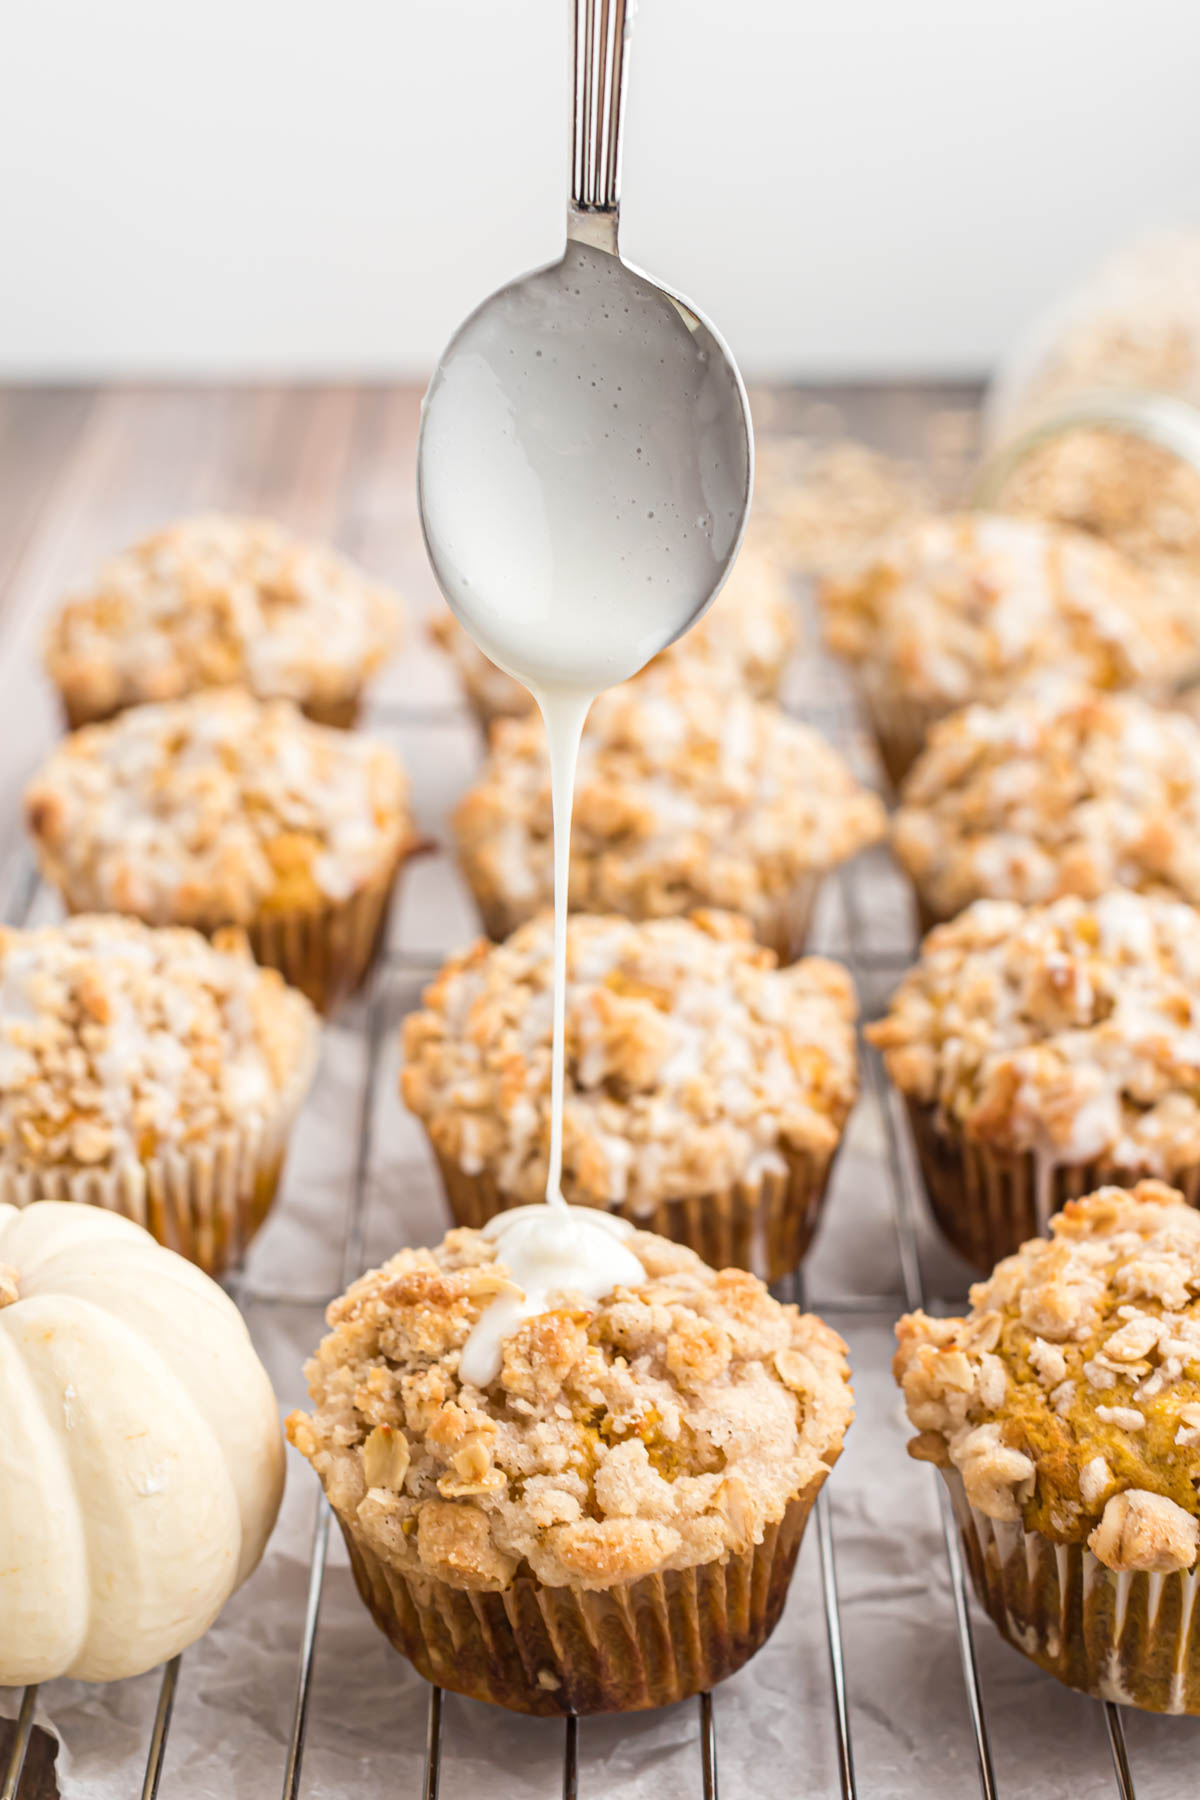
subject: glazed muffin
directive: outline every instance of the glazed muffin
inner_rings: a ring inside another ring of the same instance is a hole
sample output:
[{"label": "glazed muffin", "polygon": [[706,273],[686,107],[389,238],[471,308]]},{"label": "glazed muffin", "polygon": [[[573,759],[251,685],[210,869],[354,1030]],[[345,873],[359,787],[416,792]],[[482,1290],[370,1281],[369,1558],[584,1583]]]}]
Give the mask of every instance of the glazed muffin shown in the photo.
[{"label": "glazed muffin", "polygon": [[272,521],[211,515],[185,520],[144,537],[103,565],[92,582],[65,601],[52,622],[46,644],[46,669],[62,698],[70,727],[104,719],[135,703],[181,698],[199,689],[239,683],[261,698],[288,698],[322,723],[353,725],[365,684],[391,653],[399,635],[399,602],[390,593],[326,545],[298,540]]},{"label": "glazed muffin", "polygon": [[930,518],[890,539],[852,574],[825,581],[821,592],[830,646],[853,663],[887,771],[897,785],[915,761],[930,727],[940,717],[972,701],[996,703],[1045,677],[1075,680],[1101,690],[1133,688],[1156,694],[1169,693],[1194,676],[1200,656],[1200,615],[1190,623],[1145,572],[1100,541],[1043,522],[981,514]]},{"label": "glazed muffin", "polygon": [[[563,1193],[569,1201],[607,1209],[693,1248],[715,1267],[734,1262],[774,1280],[794,1270],[809,1245],[841,1135],[857,1094],[854,986],[842,966],[814,957],[779,970],[772,955],[753,943],[744,922],[727,914],[636,924],[614,917],[573,916],[569,921]],[[503,1209],[544,1198],[550,1127],[552,920],[543,915],[496,948],[482,943],[449,961],[405,1024],[402,1098],[427,1129],[456,1223],[478,1226]]]},{"label": "glazed muffin", "polygon": [[110,722],[80,729],[55,750],[26,793],[26,816],[43,874],[72,910],[132,913],[149,923],[191,925],[207,933],[231,923],[245,929],[259,962],[277,968],[320,1008],[328,1009],[363,980],[386,922],[388,904],[398,870],[415,843],[405,773],[387,746],[311,722],[287,701],[261,702],[240,689],[202,691],[184,700],[129,709]]},{"label": "glazed muffin", "polygon": [[[761,550],[743,547],[728,581],[708,611],[694,626],[650,664],[651,669],[666,661],[699,662],[708,673],[742,686],[755,697],[774,697],[778,693],[786,666],[798,642],[798,623],[785,578],[776,562]],[[498,719],[532,716],[537,708],[528,689],[489,660],[447,607],[430,621],[431,638],[450,656],[470,705],[486,731]]]},{"label": "glazed muffin", "polygon": [[[673,916],[704,905],[738,911],[749,919],[758,938],[786,961],[800,953],[824,873],[882,836],[886,819],[879,798],[858,785],[843,760],[818,735],[771,705],[705,680],[681,666],[665,666],[598,697],[589,715],[579,759],[573,811],[570,904],[577,912],[616,912],[635,919]],[[488,934],[499,941],[553,900],[553,829],[549,766],[543,724],[536,718],[498,724],[484,770],[455,813],[454,827],[460,858]]]},{"label": "glazed muffin", "polygon": [[1200,1714],[1200,1666],[1192,1624],[1200,1501],[1200,1215],[1162,1184],[1144,1181],[1131,1193],[1113,1186],[1069,1203],[1044,1238],[1028,1243],[971,1290],[968,1317],[945,1319],[918,1313],[900,1320],[895,1370],[916,1436],[909,1453],[936,1464],[950,1488],[977,1597],[1006,1639],[1048,1673],[1092,1696],[1161,1712]]},{"label": "glazed muffin", "polygon": [[1091,899],[1118,885],[1200,903],[1200,724],[1180,713],[1167,712],[1133,694],[1102,694],[1076,688],[1060,688],[1037,695],[1019,695],[997,706],[971,705],[932,726],[924,751],[903,784],[893,824],[893,848],[915,884],[923,927],[951,918],[980,897],[1043,903],[1070,892]]},{"label": "glazed muffin", "polygon": [[330,1331],[306,1369],[314,1409],[288,1419],[289,1438],[315,1467],[344,1534],[360,1594],[389,1641],[431,1682],[519,1711],[549,1715],[637,1710],[677,1701],[725,1679],[761,1647],[780,1616],[802,1530],[853,1416],[844,1345],[821,1321],[776,1303],[753,1276],[733,1269],[716,1274],[686,1249],[634,1231],[626,1239],[646,1278],[593,1305],[567,1291],[503,1342],[499,1377],[485,1390],[463,1381],[459,1364],[466,1338],[486,1307],[512,1284],[487,1235],[460,1228],[435,1249],[407,1249],[356,1283],[328,1311]]},{"label": "glazed muffin", "polygon": [[42,1199],[96,1204],[130,1217],[166,1245],[214,1275],[238,1259],[265,1217],[277,1188],[289,1130],[313,1076],[319,1033],[312,1007],[276,973],[256,966],[240,933],[223,933],[214,944],[189,929],[158,929],[110,916],[80,916],[59,927],[0,931],[0,1203],[19,1206]]},{"label": "glazed muffin", "polygon": [[984,1269],[1046,1227],[1054,1206],[1102,1185],[1153,1175],[1172,1180],[1194,1204],[1200,1197],[1200,913],[1179,901],[1113,890],[1092,903],[1070,895],[1042,908],[982,900],[928,935],[918,964],[901,982],[885,1019],[867,1028],[868,1039],[883,1051],[888,1074],[906,1101],[933,1211],[947,1237],[963,1255]]},{"label": "glazed muffin", "polygon": [[876,540],[927,514],[934,502],[930,489],[912,468],[852,439],[823,444],[802,438],[761,437],[756,446],[755,515],[760,533],[787,569],[804,574],[827,575],[854,564]]}]

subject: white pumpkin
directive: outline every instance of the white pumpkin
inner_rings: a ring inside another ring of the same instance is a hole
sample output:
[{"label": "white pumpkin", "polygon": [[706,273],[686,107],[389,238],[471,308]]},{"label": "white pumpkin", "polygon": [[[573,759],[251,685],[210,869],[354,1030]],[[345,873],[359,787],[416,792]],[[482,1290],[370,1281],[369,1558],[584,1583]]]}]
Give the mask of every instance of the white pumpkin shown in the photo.
[{"label": "white pumpkin", "polygon": [[237,1309],[213,1281],[129,1220],[88,1205],[40,1201],[22,1209],[0,1205],[0,1686],[41,1682],[61,1675],[102,1682],[142,1672],[196,1641],[259,1560],[280,1507],[285,1456],[275,1398]]}]

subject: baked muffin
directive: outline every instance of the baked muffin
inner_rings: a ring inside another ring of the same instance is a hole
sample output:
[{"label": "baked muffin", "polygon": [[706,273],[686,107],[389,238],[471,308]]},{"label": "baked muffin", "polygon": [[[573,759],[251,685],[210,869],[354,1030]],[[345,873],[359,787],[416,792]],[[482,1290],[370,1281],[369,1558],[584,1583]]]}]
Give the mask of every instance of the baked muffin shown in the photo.
[{"label": "baked muffin", "polygon": [[362,981],[381,936],[397,871],[415,842],[405,772],[385,744],[312,723],[287,701],[260,702],[241,689],[201,691],[183,700],[129,709],[110,722],[80,729],[55,750],[26,793],[26,816],[43,874],[72,910],[132,913],[152,924],[188,924],[208,933],[230,923],[245,928],[258,961],[278,969],[320,1008],[327,1009]]},{"label": "baked muffin", "polygon": [[1093,1696],[1161,1712],[1200,1714],[1200,1658],[1192,1628],[1200,1501],[1200,1215],[1162,1184],[1144,1181],[1130,1193],[1113,1186],[1072,1202],[1051,1223],[1049,1238],[1030,1241],[972,1290],[967,1318],[906,1317],[900,1321],[895,1369],[917,1435],[909,1453],[937,1464],[951,1492],[978,1600],[1012,1646],[1067,1684]]},{"label": "baked muffin", "polygon": [[803,1527],[851,1421],[852,1401],[843,1344],[821,1321],[781,1305],[747,1272],[710,1270],[688,1250],[641,1231],[626,1240],[646,1278],[593,1305],[571,1292],[551,1296],[555,1309],[527,1318],[503,1344],[499,1377],[485,1390],[462,1381],[459,1358],[474,1323],[510,1282],[488,1235],[460,1228],[435,1249],[407,1249],[356,1283],[328,1311],[329,1332],[306,1369],[314,1411],[289,1417],[288,1436],[316,1468],[344,1535],[361,1595],[390,1642],[431,1682],[522,1712],[549,1715],[637,1710],[681,1700],[730,1675],[761,1647],[780,1616]]},{"label": "baked muffin", "polygon": [[963,1255],[985,1269],[1045,1227],[1056,1205],[1102,1185],[1153,1175],[1172,1180],[1194,1204],[1200,1197],[1200,913],[1177,900],[1112,890],[1094,902],[1070,895],[1041,908],[982,900],[926,938],[918,965],[902,980],[886,1017],[866,1031],[907,1104],[932,1208],[947,1237]]},{"label": "baked muffin", "polygon": [[[732,1262],[776,1280],[796,1267],[811,1241],[836,1150],[857,1094],[856,999],[842,966],[813,957],[779,970],[772,955],[753,943],[744,922],[728,914],[637,924],[613,917],[572,916],[569,923],[563,1191],[568,1201],[605,1208],[691,1247],[716,1267]],[[482,943],[449,961],[405,1025],[402,1097],[428,1131],[456,1223],[478,1226],[501,1210],[545,1196],[550,1126],[552,919],[544,914],[496,948]]]},{"label": "baked muffin", "polygon": [[290,698],[321,723],[342,726],[354,724],[365,683],[396,647],[400,607],[396,597],[326,545],[298,540],[272,521],[207,515],[179,522],[142,538],[103,565],[92,582],[62,603],[46,640],[46,669],[62,698],[70,727],[104,719],[133,704],[179,698],[199,689],[240,683],[262,698]]},{"label": "baked muffin", "polygon": [[[786,961],[801,953],[821,879],[826,872],[881,836],[886,820],[880,800],[857,783],[840,756],[815,733],[771,705],[700,678],[694,669],[667,665],[598,697],[589,715],[579,759],[573,811],[570,904],[578,912],[616,912],[635,919],[671,916],[707,906],[739,911],[749,919],[758,938]],[[501,939],[553,900],[553,828],[549,765],[540,717],[497,725],[484,770],[458,807],[453,824],[460,858],[489,936]]]},{"label": "baked muffin", "polygon": [[238,1259],[267,1214],[278,1184],[289,1130],[313,1076],[319,1037],[316,1018],[304,997],[255,964],[240,933],[224,933],[212,944],[191,929],[157,929],[111,916],[80,916],[59,927],[0,931],[0,1203],[22,1206],[43,1199],[96,1204],[134,1219],[162,1243],[215,1275]]},{"label": "baked muffin", "polygon": [[916,887],[923,927],[951,918],[979,897],[1042,903],[1071,892],[1092,900],[1115,886],[1168,894],[1200,904],[1200,724],[1182,714],[1165,711],[1133,694],[1103,694],[1077,688],[1060,688],[1037,694],[1019,694],[997,706],[972,705],[936,723],[900,792],[901,804],[893,819],[893,847]]},{"label": "baked muffin", "polygon": [[830,646],[855,664],[860,688],[888,772],[897,785],[912,766],[932,723],[972,700],[996,704],[1041,678],[1071,679],[1102,690],[1132,688],[1165,695],[1194,677],[1200,657],[1200,614],[1190,623],[1142,570],[1100,541],[1039,521],[980,514],[929,518],[889,539],[852,574],[826,580],[821,590]]},{"label": "baked muffin", "polygon": [[806,438],[761,436],[757,441],[754,507],[759,532],[789,571],[814,575],[831,574],[861,558],[865,550],[882,537],[928,513],[934,502],[930,489],[912,468],[852,439],[823,444]]},{"label": "baked muffin", "polygon": [[[798,622],[783,574],[775,561],[763,551],[744,546],[726,583],[707,613],[687,632],[651,663],[652,669],[664,661],[699,662],[708,672],[744,687],[756,697],[776,697],[787,664],[798,643]],[[487,732],[496,719],[531,716],[537,711],[529,690],[490,661],[447,607],[429,621],[431,638],[450,656],[473,711]]]}]

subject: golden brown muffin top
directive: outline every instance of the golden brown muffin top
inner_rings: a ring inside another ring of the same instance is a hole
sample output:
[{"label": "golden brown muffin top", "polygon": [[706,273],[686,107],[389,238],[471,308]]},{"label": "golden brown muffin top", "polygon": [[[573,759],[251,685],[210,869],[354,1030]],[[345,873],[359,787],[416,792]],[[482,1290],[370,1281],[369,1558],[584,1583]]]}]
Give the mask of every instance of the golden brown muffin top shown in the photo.
[{"label": "golden brown muffin top", "polygon": [[1068,686],[1037,695],[1018,695],[996,706],[975,705],[948,716],[931,727],[925,749],[904,783],[893,825],[894,849],[934,913],[948,919],[979,897],[1041,903],[1070,892],[1091,899],[1118,885],[1200,902],[1200,724],[1178,712],[1168,712],[1133,694],[1103,694]]},{"label": "golden brown muffin top", "polygon": [[853,571],[822,586],[828,642],[835,651],[861,666],[865,677],[891,696],[945,712],[974,700],[996,702],[1039,677],[1070,678],[1101,689],[1132,688],[1166,691],[1181,684],[1200,659],[1200,628],[1140,568],[1097,539],[1042,521],[979,513],[928,518],[888,538]]},{"label": "golden brown muffin top", "polygon": [[[857,1093],[856,995],[842,966],[813,957],[779,970],[772,953],[753,944],[744,920],[717,913],[684,918],[635,924],[620,918],[578,915],[569,920],[563,1189],[568,1199],[598,1204],[629,1202],[649,1212],[661,1199],[709,1193],[786,1167],[790,1152],[832,1153]],[[402,1097],[423,1121],[438,1152],[471,1174],[486,1168],[512,1202],[541,1200],[545,1192],[550,1114],[552,919],[543,914],[496,947],[483,943],[449,961],[405,1025]]]},{"label": "golden brown muffin top", "polygon": [[58,1167],[121,1169],[171,1149],[272,1122],[282,1101],[306,1086],[315,1059],[318,1027],[310,1004],[276,973],[256,966],[239,932],[222,933],[214,944],[190,929],[160,929],[112,916],[80,915],[63,925],[31,930],[0,928],[0,1162],[39,1170]]},{"label": "golden brown muffin top", "polygon": [[1194,1565],[1200,1532],[1200,1214],[1159,1182],[1143,1182],[1131,1192],[1111,1187],[1069,1204],[1052,1222],[1050,1239],[1034,1238],[971,1290],[967,1317],[935,1320],[920,1312],[900,1320],[894,1368],[916,1436],[910,1454],[959,1471],[970,1503],[993,1520],[1017,1522],[1060,1543],[1084,1543],[1113,1570],[1170,1571]]},{"label": "golden brown muffin top", "polygon": [[105,563],[92,582],[65,601],[51,625],[46,644],[47,670],[75,713],[99,717],[136,702],[178,698],[198,688],[242,684],[261,697],[329,703],[354,696],[395,646],[399,625],[398,599],[327,545],[298,539],[270,520],[205,515],[172,524],[141,539]]},{"label": "golden brown muffin top", "polygon": [[1169,1175],[1200,1160],[1200,913],[1181,902],[1114,889],[1094,902],[1069,897],[1029,910],[1007,902],[982,901],[928,935],[918,964],[903,978],[884,1019],[868,1027],[867,1036],[883,1053],[889,1075],[902,1092],[938,1112],[952,1127],[1003,1152],[1031,1151],[1051,1165],[1103,1160],[1122,1171]]},{"label": "golden brown muffin top", "polygon": [[619,1289],[593,1309],[567,1293],[555,1309],[529,1319],[504,1343],[500,1374],[486,1391],[459,1383],[458,1358],[474,1324],[508,1279],[491,1241],[479,1232],[459,1228],[434,1249],[407,1249],[353,1285],[328,1311],[329,1332],[306,1369],[314,1410],[290,1415],[287,1434],[318,1471],[332,1506],[391,1566],[468,1589],[503,1590],[524,1565],[546,1585],[604,1588],[668,1570],[696,1566],[749,1548],[835,1460],[853,1412],[843,1344],[821,1321],[775,1302],[758,1279],[742,1271],[713,1272],[692,1251],[638,1231],[626,1241],[647,1272],[645,1285]]},{"label": "golden brown muffin top", "polygon": [[[580,751],[572,821],[571,903],[576,909],[646,918],[678,914],[696,906],[726,907],[757,918],[811,872],[824,872],[882,836],[886,819],[880,800],[857,782],[844,760],[816,732],[786,716],[779,708],[707,680],[682,663],[662,666],[600,696],[591,708]],[[549,768],[543,723],[537,718],[498,723],[482,774],[457,809],[454,829],[475,891],[532,909],[553,897],[553,828]]]},{"label": "golden brown muffin top", "polygon": [[153,923],[248,924],[264,914],[314,910],[346,899],[389,867],[413,840],[406,774],[386,744],[312,723],[287,701],[260,702],[241,689],[204,690],[182,700],[128,709],[110,722],[76,731],[55,750],[26,793],[26,816],[44,874],[79,908],[131,912]]}]

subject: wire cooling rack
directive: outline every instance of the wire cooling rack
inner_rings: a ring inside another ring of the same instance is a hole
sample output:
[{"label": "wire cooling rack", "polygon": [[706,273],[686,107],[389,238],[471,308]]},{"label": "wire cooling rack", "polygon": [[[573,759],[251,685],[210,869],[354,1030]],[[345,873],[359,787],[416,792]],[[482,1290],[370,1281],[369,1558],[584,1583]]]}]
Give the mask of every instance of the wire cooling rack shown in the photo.
[{"label": "wire cooling rack", "polygon": [[[857,1320],[926,1305],[935,1311],[944,1305],[925,1277],[921,1201],[904,1120],[875,1053],[862,1042],[863,1107],[874,1110],[883,1148],[878,1176],[886,1183],[889,1229],[895,1238],[895,1282],[885,1291],[860,1294],[820,1291],[803,1270],[777,1288],[778,1297],[808,1305],[845,1332]],[[397,991],[415,992],[440,958],[401,947],[387,950],[354,1017],[365,1038],[355,1154],[341,1257],[343,1287],[365,1267],[365,1208],[376,1118],[377,1066],[395,1019]],[[817,1501],[811,1534],[819,1567],[836,1790],[846,1800],[888,1791],[876,1770],[856,1767],[854,1732],[855,1670],[845,1651],[839,1596],[835,1479]],[[904,909],[882,934],[869,915],[880,864],[867,857],[840,876],[831,899],[836,918],[822,949],[845,960],[855,978],[866,1017],[878,1012],[914,949]],[[988,1707],[976,1649],[969,1591],[952,1510],[934,1473],[963,1691],[976,1774],[946,1791],[967,1794],[975,1784],[983,1800],[1034,1800],[1039,1791],[1028,1779],[998,1783],[988,1725]],[[312,1706],[321,1678],[319,1639],[331,1520],[328,1506],[319,1501],[312,1533],[306,1602],[295,1622],[295,1658],[291,1718],[276,1790],[284,1800],[300,1800],[305,1793],[305,1747]],[[129,1768],[128,1794],[146,1800],[169,1799],[170,1780],[162,1782],[173,1708],[187,1665],[177,1657],[162,1669],[145,1755]],[[720,1689],[695,1701],[695,1749],[688,1793],[718,1800],[721,1698]],[[834,687],[834,695],[792,707],[860,762],[864,759],[852,709]],[[443,1694],[430,1687],[425,1715],[423,1772],[411,1795],[438,1800],[443,1771]],[[0,1800],[26,1800],[22,1777],[32,1736],[37,1689],[27,1689],[21,1698],[7,1764],[0,1779]],[[573,1719],[543,1729],[562,1734],[561,1792],[565,1800],[583,1800],[602,1791],[581,1776],[581,1737],[589,1722]],[[22,924],[43,901],[32,864],[23,856],[9,872],[3,916],[9,924]],[[1133,1800],[1136,1793],[1121,1710],[1110,1703],[1103,1710],[1118,1800]],[[387,734],[402,735],[435,722],[429,710],[393,708],[372,721]],[[345,1800],[380,1790],[367,1781]],[[229,1285],[236,1299],[244,1300],[237,1278]],[[363,1612],[363,1632],[374,1631]]]}]

